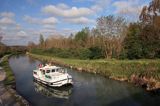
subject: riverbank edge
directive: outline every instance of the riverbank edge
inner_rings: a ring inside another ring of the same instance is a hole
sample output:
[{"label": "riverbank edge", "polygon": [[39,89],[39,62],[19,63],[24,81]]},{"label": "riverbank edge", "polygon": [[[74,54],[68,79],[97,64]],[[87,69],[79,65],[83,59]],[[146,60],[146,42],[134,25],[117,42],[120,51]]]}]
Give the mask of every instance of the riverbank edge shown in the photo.
[{"label": "riverbank edge", "polygon": [[10,55],[6,55],[2,57],[1,62],[0,61],[1,66],[5,72],[6,74],[6,76],[3,82],[6,90],[11,94],[14,99],[18,102],[20,106],[30,106],[29,102],[19,94],[16,90],[16,85],[15,76],[9,65],[9,61],[8,60],[12,55],[11,53]]},{"label": "riverbank edge", "polygon": [[[109,75],[109,73],[105,72],[102,73],[97,70],[99,69],[94,69],[94,65],[92,68],[92,69],[84,67],[83,66],[79,67],[79,66],[74,64],[66,63],[60,59],[58,59],[54,57],[42,55],[30,53],[28,52],[26,53],[27,55],[40,60],[54,63],[55,64],[67,67],[73,69],[74,69],[81,72],[87,72],[101,75],[108,78],[119,81],[124,82],[124,81],[127,82],[134,84],[137,86],[139,86],[147,90],[147,91],[154,92],[159,92],[160,90],[160,81],[156,79],[152,76],[149,78],[144,75],[145,76],[140,76],[140,74],[138,73],[134,73],[128,77],[122,75],[124,74],[122,73],[121,72],[122,76],[119,76]],[[156,67],[157,70],[159,70],[160,70],[159,68]],[[88,64],[90,63],[86,64],[86,67]],[[111,73],[110,74],[113,72],[111,71],[110,71]],[[83,61],[82,59],[81,61]]]}]

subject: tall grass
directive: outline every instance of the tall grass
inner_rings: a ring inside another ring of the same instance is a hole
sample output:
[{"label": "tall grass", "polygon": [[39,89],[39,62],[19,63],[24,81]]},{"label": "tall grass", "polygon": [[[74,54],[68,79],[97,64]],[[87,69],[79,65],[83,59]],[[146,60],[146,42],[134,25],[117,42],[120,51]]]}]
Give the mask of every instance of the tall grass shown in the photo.
[{"label": "tall grass", "polygon": [[15,78],[13,73],[9,65],[8,59],[9,57],[9,55],[8,55],[4,57],[2,62],[0,64],[1,68],[2,66],[3,68],[4,69],[6,73],[6,77],[4,81],[5,86],[6,85],[10,85],[15,84]]},{"label": "tall grass", "polygon": [[133,74],[137,75],[141,77],[142,75],[142,77],[144,76],[150,78],[152,77],[153,78],[160,81],[160,59],[151,60],[147,59],[141,60],[113,60],[115,59],[107,60],[103,59],[97,60],[85,60],[73,59],[59,58],[51,56],[47,56],[34,54],[28,53],[29,55],[42,60],[47,61],[58,63],[62,65],[69,66],[77,69],[79,68],[83,70],[83,71],[87,71],[89,72],[101,74],[101,75],[109,77],[124,78],[125,78],[129,79]]}]

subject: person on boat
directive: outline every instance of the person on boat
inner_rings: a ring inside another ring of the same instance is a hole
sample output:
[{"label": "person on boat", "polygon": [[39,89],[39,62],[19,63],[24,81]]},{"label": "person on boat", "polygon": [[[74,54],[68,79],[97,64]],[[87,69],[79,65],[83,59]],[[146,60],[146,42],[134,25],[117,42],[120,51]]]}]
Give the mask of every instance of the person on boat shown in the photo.
[{"label": "person on boat", "polygon": [[39,64],[38,67],[41,68],[43,67],[43,64]]}]

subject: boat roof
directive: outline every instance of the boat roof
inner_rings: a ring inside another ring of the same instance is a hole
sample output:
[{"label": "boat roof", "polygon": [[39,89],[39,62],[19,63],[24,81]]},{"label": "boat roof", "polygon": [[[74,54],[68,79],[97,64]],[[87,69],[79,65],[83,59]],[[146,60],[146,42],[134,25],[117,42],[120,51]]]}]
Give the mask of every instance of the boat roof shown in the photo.
[{"label": "boat roof", "polygon": [[47,65],[39,69],[47,70],[45,69],[58,69],[62,67],[59,67],[55,66]]}]

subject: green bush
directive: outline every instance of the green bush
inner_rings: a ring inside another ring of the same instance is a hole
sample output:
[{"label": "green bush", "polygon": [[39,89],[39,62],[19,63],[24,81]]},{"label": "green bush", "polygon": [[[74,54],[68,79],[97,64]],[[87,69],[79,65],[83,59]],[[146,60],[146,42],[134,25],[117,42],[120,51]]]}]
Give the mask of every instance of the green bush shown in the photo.
[{"label": "green bush", "polygon": [[103,54],[102,53],[102,49],[98,47],[93,47],[89,48],[90,52],[90,57],[88,58],[92,59],[95,59],[104,58]]},{"label": "green bush", "polygon": [[54,48],[44,50],[42,49],[32,49],[31,52],[37,54],[50,56],[57,57],[66,58],[70,58],[85,59],[98,59],[103,57],[101,49],[97,47],[93,47],[91,48],[87,48],[71,49],[72,48],[68,49]]},{"label": "green bush", "polygon": [[85,49],[78,49],[78,58],[83,59],[89,59],[90,57],[91,51],[89,49],[83,48]]}]

